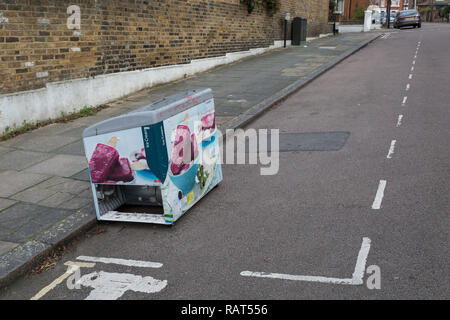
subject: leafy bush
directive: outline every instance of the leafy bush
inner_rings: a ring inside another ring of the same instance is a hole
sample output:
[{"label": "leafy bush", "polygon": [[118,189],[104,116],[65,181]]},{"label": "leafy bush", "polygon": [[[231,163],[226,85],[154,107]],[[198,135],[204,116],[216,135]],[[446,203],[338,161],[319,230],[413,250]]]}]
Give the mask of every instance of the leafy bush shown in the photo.
[{"label": "leafy bush", "polygon": [[357,7],[354,12],[353,16],[352,17],[353,20],[363,20],[365,15],[365,9],[362,7]]},{"label": "leafy bush", "polygon": [[255,8],[263,3],[270,14],[272,14],[278,11],[280,6],[280,0],[240,0],[240,2],[245,4],[247,5],[247,9],[249,14],[252,13]]}]

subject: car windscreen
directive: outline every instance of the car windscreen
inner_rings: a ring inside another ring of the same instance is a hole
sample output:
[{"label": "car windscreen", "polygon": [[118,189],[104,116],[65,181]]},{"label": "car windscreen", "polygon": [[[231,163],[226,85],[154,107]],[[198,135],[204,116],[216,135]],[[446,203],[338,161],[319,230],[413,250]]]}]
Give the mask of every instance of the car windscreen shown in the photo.
[{"label": "car windscreen", "polygon": [[417,11],[415,10],[405,10],[407,11],[402,11],[400,12],[400,16],[404,16],[409,15],[417,14]]}]

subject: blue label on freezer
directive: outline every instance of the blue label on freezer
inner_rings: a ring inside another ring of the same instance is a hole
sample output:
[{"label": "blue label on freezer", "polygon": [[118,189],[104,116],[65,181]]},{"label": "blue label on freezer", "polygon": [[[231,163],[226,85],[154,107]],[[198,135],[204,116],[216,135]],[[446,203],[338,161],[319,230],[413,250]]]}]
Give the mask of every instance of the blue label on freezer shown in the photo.
[{"label": "blue label on freezer", "polygon": [[151,172],[153,172],[163,184],[165,180],[167,175],[169,161],[167,152],[166,141],[163,122],[159,123],[142,127],[142,132],[147,163]]}]

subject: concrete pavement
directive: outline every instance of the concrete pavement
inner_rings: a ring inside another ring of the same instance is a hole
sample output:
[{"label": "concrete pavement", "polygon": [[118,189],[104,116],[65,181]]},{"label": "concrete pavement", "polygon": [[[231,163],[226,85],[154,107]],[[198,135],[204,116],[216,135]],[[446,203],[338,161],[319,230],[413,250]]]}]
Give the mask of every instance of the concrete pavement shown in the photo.
[{"label": "concrete pavement", "polygon": [[97,115],[65,123],[53,124],[0,143],[0,285],[5,284],[26,271],[58,245],[87,229],[96,223],[81,137],[81,133],[87,126],[105,119],[131,111],[177,92],[203,87],[212,87],[215,96],[218,125],[223,129],[241,126],[271,106],[307,83],[374,39],[378,35],[361,33],[321,39],[310,42],[305,46],[282,49],[213,70],[185,80],[145,90],[110,104],[110,108],[100,111]]}]

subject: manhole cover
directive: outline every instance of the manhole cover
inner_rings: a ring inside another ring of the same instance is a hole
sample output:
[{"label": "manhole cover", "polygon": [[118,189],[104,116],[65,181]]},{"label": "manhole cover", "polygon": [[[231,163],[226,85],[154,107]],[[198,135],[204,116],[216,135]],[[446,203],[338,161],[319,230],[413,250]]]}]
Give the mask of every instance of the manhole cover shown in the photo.
[{"label": "manhole cover", "polygon": [[345,144],[350,134],[349,132],[315,132],[311,133],[280,133],[280,152],[299,151],[337,151],[341,149]]}]

